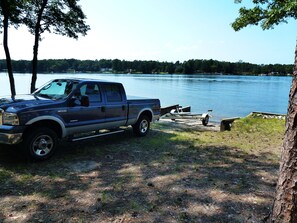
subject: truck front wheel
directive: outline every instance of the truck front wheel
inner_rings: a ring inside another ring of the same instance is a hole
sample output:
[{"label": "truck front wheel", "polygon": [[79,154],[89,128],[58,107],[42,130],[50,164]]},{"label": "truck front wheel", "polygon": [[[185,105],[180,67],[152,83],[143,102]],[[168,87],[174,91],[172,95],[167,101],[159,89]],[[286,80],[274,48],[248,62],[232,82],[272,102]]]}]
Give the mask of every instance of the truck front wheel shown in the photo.
[{"label": "truck front wheel", "polygon": [[132,125],[134,133],[138,136],[142,137],[143,136],[147,135],[147,134],[149,131],[150,126],[150,122],[149,118],[145,115],[141,115],[137,121],[134,125]]},{"label": "truck front wheel", "polygon": [[24,141],[26,150],[31,159],[36,160],[45,160],[52,156],[55,152],[58,140],[57,134],[51,129],[50,128],[42,127],[43,128],[38,128],[27,135]]}]

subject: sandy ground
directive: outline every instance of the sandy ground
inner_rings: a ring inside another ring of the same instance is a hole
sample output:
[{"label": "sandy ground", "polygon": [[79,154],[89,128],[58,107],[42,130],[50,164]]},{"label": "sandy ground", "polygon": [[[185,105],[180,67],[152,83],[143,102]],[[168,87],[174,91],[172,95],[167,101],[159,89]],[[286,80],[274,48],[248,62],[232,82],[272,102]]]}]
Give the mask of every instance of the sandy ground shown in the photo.
[{"label": "sandy ground", "polygon": [[[155,126],[146,138],[134,138],[131,129],[120,135],[74,143],[62,143],[59,150],[51,160],[45,162],[31,163],[23,160],[22,155],[15,149],[4,147],[0,148],[0,223],[17,222],[83,222],[118,223],[162,222],[166,223],[191,222],[195,223],[222,222],[262,222],[269,213],[273,199],[278,165],[263,160],[261,156],[268,156],[269,148],[260,155],[254,155],[226,145],[204,145],[199,136],[200,132],[209,131],[218,131],[220,127],[216,124],[211,124],[206,127],[194,121],[184,123],[179,121],[175,122],[160,121],[161,128]],[[181,135],[189,132],[194,135],[190,140],[184,139]]]}]

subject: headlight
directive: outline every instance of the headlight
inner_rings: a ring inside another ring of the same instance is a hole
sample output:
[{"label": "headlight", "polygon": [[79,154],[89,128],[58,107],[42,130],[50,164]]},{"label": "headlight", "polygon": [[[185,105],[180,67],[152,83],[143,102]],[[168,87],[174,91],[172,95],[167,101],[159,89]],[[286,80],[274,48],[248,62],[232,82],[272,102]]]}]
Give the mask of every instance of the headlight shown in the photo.
[{"label": "headlight", "polygon": [[5,112],[3,114],[3,125],[19,125],[19,119],[17,115],[18,114],[13,113],[9,113]]}]

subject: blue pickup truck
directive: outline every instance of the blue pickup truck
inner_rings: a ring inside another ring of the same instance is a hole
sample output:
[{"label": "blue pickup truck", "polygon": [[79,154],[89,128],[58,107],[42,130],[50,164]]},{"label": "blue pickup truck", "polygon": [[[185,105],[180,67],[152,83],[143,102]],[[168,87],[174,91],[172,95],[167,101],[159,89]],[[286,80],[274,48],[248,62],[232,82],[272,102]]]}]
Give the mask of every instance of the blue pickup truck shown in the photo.
[{"label": "blue pickup truck", "polygon": [[136,136],[144,136],[148,133],[150,126],[150,122],[160,119],[160,101],[157,99],[128,99],[123,86],[121,83],[84,79],[56,79],[47,83],[38,89],[33,94],[27,95],[17,95],[14,97],[5,97],[0,99],[0,144],[20,144],[31,159],[38,160],[45,160],[52,156],[60,139],[65,139],[74,141],[122,132],[124,130],[119,127],[131,125]]}]

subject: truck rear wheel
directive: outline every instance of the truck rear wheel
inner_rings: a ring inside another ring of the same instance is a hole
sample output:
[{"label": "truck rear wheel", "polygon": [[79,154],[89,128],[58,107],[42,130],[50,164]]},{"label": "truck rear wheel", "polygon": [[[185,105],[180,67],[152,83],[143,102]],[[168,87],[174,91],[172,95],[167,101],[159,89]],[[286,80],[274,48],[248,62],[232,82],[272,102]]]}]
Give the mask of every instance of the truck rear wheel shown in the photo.
[{"label": "truck rear wheel", "polygon": [[34,131],[28,134],[25,139],[24,143],[25,145],[26,151],[30,158],[34,160],[45,160],[51,157],[54,153],[56,149],[58,140],[57,134],[51,129],[50,128],[42,127],[43,128],[38,128]]},{"label": "truck rear wheel", "polygon": [[137,121],[134,125],[132,125],[134,133],[138,136],[142,137],[143,136],[147,135],[147,134],[149,131],[150,126],[150,122],[149,118],[145,115],[141,115]]}]

